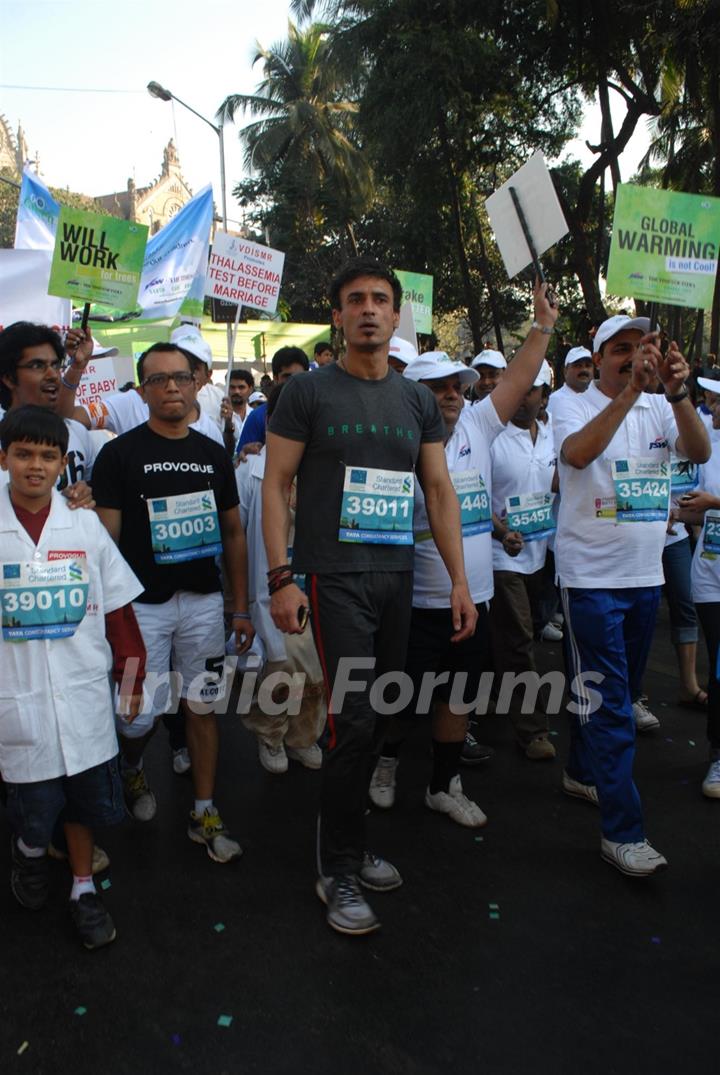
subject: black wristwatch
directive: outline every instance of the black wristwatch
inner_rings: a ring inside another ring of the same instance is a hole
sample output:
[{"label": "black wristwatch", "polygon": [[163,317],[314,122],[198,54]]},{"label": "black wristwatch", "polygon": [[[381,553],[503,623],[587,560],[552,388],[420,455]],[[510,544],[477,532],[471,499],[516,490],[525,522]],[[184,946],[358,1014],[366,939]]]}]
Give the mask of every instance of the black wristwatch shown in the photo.
[{"label": "black wristwatch", "polygon": [[681,391],[675,395],[671,395],[665,394],[665,397],[668,402],[672,404],[678,403],[689,397],[689,393],[687,387],[684,385]]}]

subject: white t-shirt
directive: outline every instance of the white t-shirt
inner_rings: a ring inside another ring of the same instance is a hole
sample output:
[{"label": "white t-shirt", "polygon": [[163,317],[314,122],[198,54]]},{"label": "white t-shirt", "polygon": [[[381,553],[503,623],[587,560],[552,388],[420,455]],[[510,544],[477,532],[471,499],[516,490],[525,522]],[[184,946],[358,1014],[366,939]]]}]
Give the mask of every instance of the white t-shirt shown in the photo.
[{"label": "white t-shirt", "polygon": [[[95,458],[97,452],[91,436],[82,424],[72,419],[65,419],[65,423],[68,429],[69,436],[67,456],[67,466],[58,481],[57,488],[61,490],[80,481],[90,482]],[[0,488],[7,485],[9,478],[8,471],[0,470]]]},{"label": "white t-shirt", "polygon": [[[537,422],[537,436],[534,444],[529,430],[522,429],[510,422],[494,441],[491,448],[492,470],[492,496],[493,512],[499,517],[504,518],[506,514],[506,497],[532,493],[550,493],[556,461],[551,418],[547,423]],[[494,571],[510,571],[525,574],[533,574],[544,566],[548,545],[548,538],[526,542],[517,557],[507,555],[499,541],[492,541],[492,558]]]},{"label": "white t-shirt", "polygon": [[89,579],[85,614],[72,636],[7,642],[0,633],[0,771],[7,782],[25,783],[70,776],[114,758],[118,751],[109,676],[113,658],[105,635],[105,614],[124,606],[144,590],[94,511],[70,509],[62,496],[53,492],[51,509],[37,547],[16,516],[6,487],[0,490],[0,558],[14,572],[18,563],[73,560],[75,569],[85,562]]},{"label": "white t-shirt", "polygon": [[[113,393],[102,397],[99,401],[83,406],[89,416],[92,430],[103,429],[119,436],[148,421],[149,415],[149,408],[136,390],[131,389],[126,392]],[[222,445],[223,441],[217,425],[207,417],[201,407],[198,419],[190,427]]]},{"label": "white t-shirt", "polygon": [[[451,473],[472,470],[479,471],[491,502],[492,488],[490,446],[505,427],[498,416],[490,395],[476,405],[463,409],[457,424],[445,447],[448,469]],[[415,482],[414,529],[416,536],[414,562],[413,606],[420,608],[449,608],[450,582],[446,568],[432,538],[418,540],[417,536],[429,532],[429,523],[422,488]],[[463,542],[465,567],[470,593],[475,604],[490,600],[494,593],[492,567],[491,532],[484,532],[464,537]]]},{"label": "white t-shirt", "polygon": [[550,415],[554,418],[556,413],[563,405],[567,399],[571,400],[584,393],[579,393],[574,390],[565,382],[561,387],[551,393],[548,400],[547,409]]},{"label": "white t-shirt", "polygon": [[[704,555],[705,522],[694,552],[691,570],[691,583],[693,602],[698,603],[709,603],[720,602],[720,556]],[[720,430],[710,428],[709,432],[712,451],[710,459],[698,468],[698,488],[716,497],[720,497]]]},{"label": "white t-shirt", "polygon": [[661,557],[666,535],[666,521],[617,522],[614,516],[615,500],[611,461],[641,457],[668,462],[678,439],[678,433],[671,407],[662,395],[641,394],[601,456],[582,470],[566,465],[561,456],[562,443],[571,435],[584,427],[610,404],[611,400],[594,383],[585,392],[565,401],[553,417],[561,494],[555,548],[557,568],[561,586],[594,589],[628,588],[661,585],[664,580]]}]

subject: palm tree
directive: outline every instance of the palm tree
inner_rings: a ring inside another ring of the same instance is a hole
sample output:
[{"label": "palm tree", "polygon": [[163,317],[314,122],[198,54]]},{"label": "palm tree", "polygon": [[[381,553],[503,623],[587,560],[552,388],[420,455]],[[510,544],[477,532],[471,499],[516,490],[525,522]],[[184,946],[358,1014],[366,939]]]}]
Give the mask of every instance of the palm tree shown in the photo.
[{"label": "palm tree", "polygon": [[356,140],[354,120],[358,110],[357,102],[347,98],[347,79],[335,63],[328,47],[326,28],[318,23],[301,30],[289,21],[288,40],[266,49],[258,44],[253,63],[263,60],[264,78],[253,95],[237,94],[228,96],[218,110],[217,119],[222,123],[234,120],[237,113],[249,111],[254,120],[240,130],[239,135],[245,147],[245,164],[249,171],[268,175],[294,190],[301,216],[320,225],[336,220],[344,231],[353,255],[358,253],[353,225],[369,205],[372,194],[372,171]]}]

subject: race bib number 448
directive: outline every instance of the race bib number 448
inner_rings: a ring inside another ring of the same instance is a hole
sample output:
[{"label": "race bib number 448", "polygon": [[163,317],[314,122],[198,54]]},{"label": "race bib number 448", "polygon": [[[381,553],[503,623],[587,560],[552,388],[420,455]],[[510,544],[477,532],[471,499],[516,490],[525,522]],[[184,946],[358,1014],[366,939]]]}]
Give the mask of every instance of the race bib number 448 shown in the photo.
[{"label": "race bib number 448", "polygon": [[78,558],[52,561],[3,563],[1,580],[2,628],[3,639],[10,642],[71,637],[84,617],[87,606],[89,579],[86,558]]}]

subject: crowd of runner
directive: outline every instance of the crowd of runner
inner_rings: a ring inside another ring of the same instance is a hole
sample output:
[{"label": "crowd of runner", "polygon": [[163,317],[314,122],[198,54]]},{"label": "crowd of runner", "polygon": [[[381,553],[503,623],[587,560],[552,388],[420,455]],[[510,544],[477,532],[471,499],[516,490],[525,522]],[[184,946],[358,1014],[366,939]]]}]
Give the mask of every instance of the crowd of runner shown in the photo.
[{"label": "crowd of runner", "polygon": [[[12,832],[10,882],[19,904],[38,910],[48,899],[48,857],[70,860],[70,910],[81,942],[90,949],[112,942],[116,929],[92,879],[109,864],[92,831],[124,820],[151,824],[158,807],[142,761],[150,738],[165,724],[174,771],[193,780],[187,833],[216,863],[230,863],[243,853],[221,818],[216,790],[219,713],[237,713],[256,738],[259,763],[271,774],[283,774],[291,760],[320,773],[316,890],[333,930],[364,935],[380,927],[364,891],[389,891],[403,884],[398,868],[380,856],[366,835],[368,808],[393,809],[404,743],[414,720],[427,715],[432,747],[424,806],[461,826],[482,827],[487,815],[463,790],[461,766],[486,764],[492,755],[473,716],[491,711],[510,720],[519,753],[532,764],[556,758],[547,716],[563,711],[571,716],[570,752],[558,778],[565,793],[599,810],[601,857],[627,875],[645,878],[668,864],[648,840],[633,771],[636,732],[659,728],[642,688],[662,587],[666,589],[682,704],[707,711],[710,764],[701,786],[706,797],[720,798],[720,451],[720,379],[697,378],[706,400],[696,407],[686,358],[643,317],[612,316],[565,355],[560,388],[546,358],[559,310],[544,283],[534,286],[532,328],[512,359],[488,347],[467,363],[436,350],[420,353],[397,334],[402,292],[393,272],[360,258],[335,278],[329,296],[337,342],[317,344],[312,361],[300,347],[283,347],[272,358],[272,377],[257,387],[250,371],[234,369],[226,392],[212,382],[213,353],[197,328],[184,324],[139,357],[136,383],[87,407],[77,406],[76,390],[96,345],[87,329],[71,329],[64,340],[50,327],[20,321],[0,332],[0,496],[2,635],[0,646],[0,788]],[[559,691],[536,671],[535,648],[541,638],[563,642],[565,675]],[[698,621],[707,642],[710,672],[707,693],[696,679]]]}]

